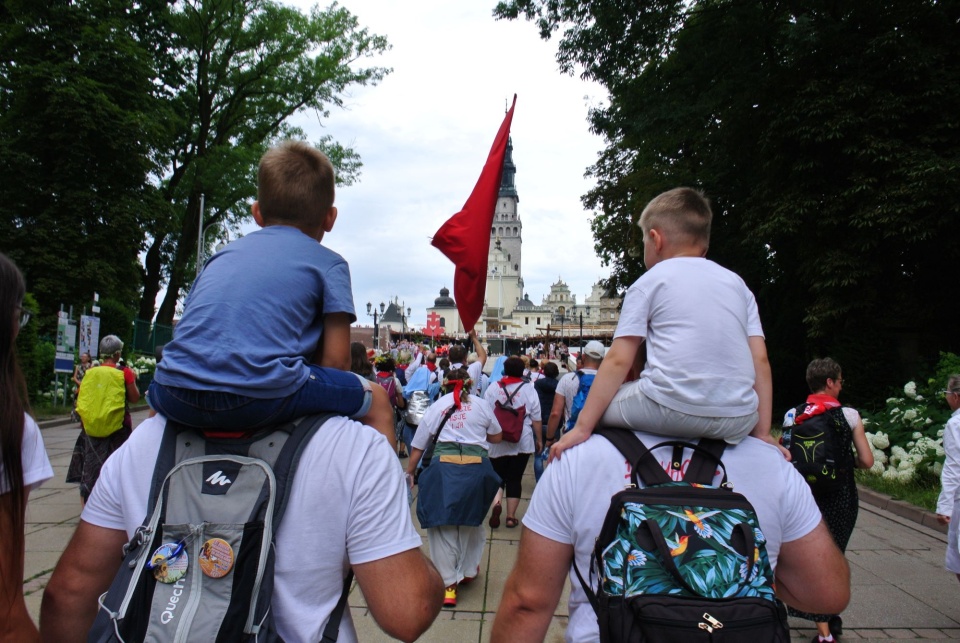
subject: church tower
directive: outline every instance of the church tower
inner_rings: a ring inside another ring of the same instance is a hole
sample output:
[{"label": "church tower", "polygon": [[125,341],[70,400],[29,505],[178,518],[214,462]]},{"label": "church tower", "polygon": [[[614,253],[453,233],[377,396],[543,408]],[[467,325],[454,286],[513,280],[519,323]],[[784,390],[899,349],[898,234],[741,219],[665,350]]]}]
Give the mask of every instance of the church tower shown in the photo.
[{"label": "church tower", "polygon": [[522,224],[517,213],[519,198],[515,183],[516,167],[512,158],[513,145],[511,136],[508,141],[503,164],[503,173],[491,231],[488,255],[488,272],[485,292],[487,305],[498,309],[496,316],[502,318],[510,315],[522,296],[523,288],[521,254],[522,244]]}]

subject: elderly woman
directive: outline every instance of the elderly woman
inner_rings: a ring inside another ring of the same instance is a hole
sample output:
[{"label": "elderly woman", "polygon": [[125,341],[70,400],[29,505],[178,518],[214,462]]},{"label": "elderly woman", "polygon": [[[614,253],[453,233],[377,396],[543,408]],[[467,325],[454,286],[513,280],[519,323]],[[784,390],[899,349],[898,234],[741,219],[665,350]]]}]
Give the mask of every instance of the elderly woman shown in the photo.
[{"label": "elderly woman", "polygon": [[[485,395],[485,399],[492,407],[498,403],[506,405],[511,397],[510,406],[514,408],[524,407],[525,412],[521,434],[518,442],[503,441],[491,448],[490,457],[495,471],[502,478],[506,493],[507,516],[505,520],[506,527],[513,528],[520,524],[516,516],[521,494],[521,481],[531,455],[543,448],[542,435],[541,410],[539,399],[534,386],[522,379],[524,366],[520,357],[512,356],[503,362],[503,376],[495,385],[491,384]],[[493,528],[499,527],[502,508],[499,493],[488,524]]]},{"label": "elderly woman", "polygon": [[944,428],[943,445],[945,452],[945,460],[941,475],[942,488],[937,503],[937,519],[940,524],[949,525],[948,532],[945,567],[960,579],[960,550],[958,546],[960,530],[960,492],[960,429],[960,375],[953,374],[949,378],[946,389],[942,392],[951,411],[951,415]]},{"label": "elderly woman", "polygon": [[456,607],[458,585],[470,583],[478,575],[486,534],[482,523],[488,507],[499,486],[499,481],[488,459],[488,448],[501,440],[501,430],[488,403],[479,397],[468,395],[473,383],[469,380],[466,369],[457,369],[448,373],[444,383],[447,393],[427,409],[414,436],[407,473],[410,484],[424,451],[433,446],[434,450],[430,465],[420,474],[417,513],[421,526],[426,529],[431,558],[443,578],[445,587],[444,607]]}]

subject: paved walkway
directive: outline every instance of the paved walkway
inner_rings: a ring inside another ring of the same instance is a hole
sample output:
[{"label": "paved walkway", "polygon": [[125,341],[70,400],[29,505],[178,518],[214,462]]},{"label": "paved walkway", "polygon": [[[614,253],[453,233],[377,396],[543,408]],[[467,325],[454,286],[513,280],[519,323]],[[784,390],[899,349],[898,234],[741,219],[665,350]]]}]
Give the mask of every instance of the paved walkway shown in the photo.
[{"label": "paved walkway", "polygon": [[[942,568],[946,535],[923,524],[923,513],[879,498],[874,494],[862,494],[860,516],[847,553],[852,568],[853,600],[843,616],[845,626],[844,641],[884,641],[897,640],[934,641],[960,638],[960,587],[955,576]],[[75,486],[63,482],[78,429],[76,423],[57,426],[44,426],[42,433],[56,476],[30,496],[27,518],[25,589],[29,610],[37,619],[42,591],[80,516],[80,500]],[[421,640],[429,642],[487,642],[506,578],[514,563],[521,529],[498,528],[491,533],[477,583],[460,589],[457,609],[444,610]],[[361,641],[389,641],[368,615],[362,593],[355,586],[349,602]],[[565,592],[546,641],[562,641],[567,619]],[[792,619],[794,641],[810,640],[814,630],[808,622]],[[519,516],[523,515],[534,484],[532,470],[525,480]],[[135,425],[145,417],[145,412],[135,413]],[[877,507],[887,504],[892,511]]]}]

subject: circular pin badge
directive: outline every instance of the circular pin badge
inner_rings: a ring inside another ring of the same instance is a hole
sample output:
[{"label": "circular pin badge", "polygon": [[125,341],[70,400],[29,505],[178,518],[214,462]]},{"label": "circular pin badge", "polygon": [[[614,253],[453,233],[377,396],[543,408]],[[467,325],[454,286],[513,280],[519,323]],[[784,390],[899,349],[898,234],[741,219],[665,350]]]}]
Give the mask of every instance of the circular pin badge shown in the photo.
[{"label": "circular pin badge", "polygon": [[211,578],[221,578],[229,573],[234,563],[234,553],[229,543],[223,539],[217,538],[211,538],[203,543],[198,559],[201,570],[207,576]]},{"label": "circular pin badge", "polygon": [[156,549],[150,559],[148,565],[153,571],[154,578],[159,582],[167,584],[173,584],[185,576],[188,566],[188,557],[186,549],[182,543],[165,543]]}]

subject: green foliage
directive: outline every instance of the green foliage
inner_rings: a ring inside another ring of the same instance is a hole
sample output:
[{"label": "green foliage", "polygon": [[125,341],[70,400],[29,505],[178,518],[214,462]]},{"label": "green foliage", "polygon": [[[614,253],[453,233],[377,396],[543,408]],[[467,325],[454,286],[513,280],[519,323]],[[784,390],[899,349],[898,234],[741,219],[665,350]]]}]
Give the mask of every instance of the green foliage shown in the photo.
[{"label": "green foliage", "polygon": [[[169,16],[172,39],[169,63],[175,80],[170,87],[169,110],[177,116],[158,150],[162,166],[155,177],[168,207],[149,225],[144,288],[137,317],[151,321],[162,284],[168,291],[157,312],[157,322],[171,323],[181,292],[195,276],[202,194],[204,198],[202,226],[222,230],[234,229],[249,218],[249,202],[255,197],[257,161],[268,146],[281,138],[303,138],[303,133],[286,123],[291,116],[307,110],[325,118],[332,107],[342,106],[341,94],[352,86],[378,83],[389,69],[357,66],[358,61],[378,55],[388,47],[386,40],[363,29],[347,10],[335,4],[326,9],[314,8],[308,15],[272,0],[239,0],[230,4],[190,0],[176,4]],[[355,179],[360,163],[354,152],[326,137],[314,144],[326,151],[337,166],[342,183]],[[203,246],[217,242],[215,236],[205,235]]]},{"label": "green foliage", "polygon": [[100,303],[100,338],[112,334],[116,335],[124,342],[125,352],[129,354],[132,347],[134,311],[131,304],[127,304],[113,299],[102,299]]},{"label": "green foliage", "polygon": [[143,223],[153,210],[154,187],[144,180],[152,168],[151,149],[159,130],[152,56],[144,41],[145,29],[160,1],[148,0],[134,4],[112,0],[79,0],[75,2],[5,2],[0,13],[0,151],[0,196],[7,212],[0,222],[0,248],[18,263],[39,303],[40,322],[51,324],[61,304],[80,308],[96,292],[131,302],[139,290],[138,254],[143,240]]},{"label": "green foliage", "polygon": [[[631,0],[504,0],[494,12],[499,17],[532,19],[545,39],[559,34],[558,66],[601,83],[609,91],[609,103],[590,112],[590,125],[608,144],[589,171],[597,185],[582,199],[595,213],[593,227],[597,251],[614,269],[613,285],[623,288],[643,273],[636,221],[644,204],[659,192],[680,185],[700,186],[713,201],[715,216],[709,257],[741,274],[757,295],[775,375],[774,391],[803,393],[802,371],[810,357],[832,355],[856,384],[856,401],[880,401],[885,391],[935,361],[938,349],[960,350],[952,322],[960,312],[960,291],[947,277],[960,250],[960,238],[951,231],[959,210],[953,195],[960,186],[960,135],[952,106],[960,101],[960,28],[954,4],[912,0],[787,3],[774,2]],[[796,402],[784,396],[777,405]]]},{"label": "green foliage", "polygon": [[[876,413],[862,412],[869,443],[876,462],[870,472],[891,482],[908,483],[915,480],[932,484],[939,477],[945,457],[943,444],[944,426],[952,414],[942,394],[947,378],[938,376],[924,381],[907,383],[900,393],[887,399],[884,408]],[[941,353],[941,360],[937,367],[937,373],[956,366],[959,358],[955,354]]]},{"label": "green foliage", "polygon": [[[18,362],[25,379],[28,394],[32,402],[43,378],[47,377],[53,368],[52,355],[49,363],[45,364],[41,353],[38,332],[39,325],[38,320],[32,318],[28,324],[21,328],[15,342]],[[34,311],[38,310],[38,303],[33,294],[28,292],[24,295],[23,307]]]}]

